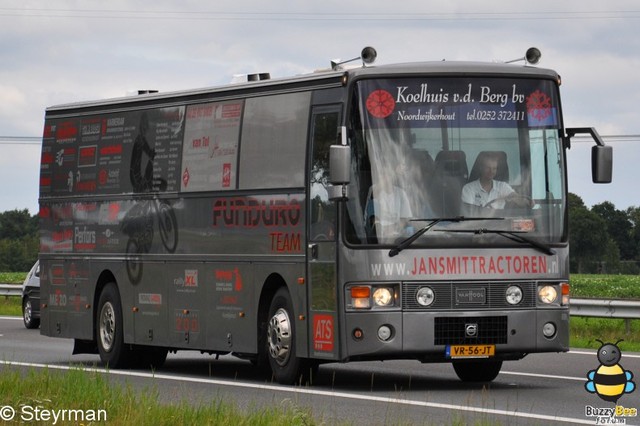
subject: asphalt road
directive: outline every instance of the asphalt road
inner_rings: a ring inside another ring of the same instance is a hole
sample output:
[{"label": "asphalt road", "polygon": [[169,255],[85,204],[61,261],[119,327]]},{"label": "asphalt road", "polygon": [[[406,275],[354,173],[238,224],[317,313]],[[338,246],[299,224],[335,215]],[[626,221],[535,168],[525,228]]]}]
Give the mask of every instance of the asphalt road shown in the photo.
[{"label": "asphalt road", "polygon": [[[216,357],[190,352],[170,354],[164,367],[155,373],[141,370],[104,371],[113,378],[141,391],[154,387],[165,402],[184,400],[198,404],[220,399],[236,404],[241,408],[294,405],[310,411],[319,423],[330,424],[342,423],[374,425],[383,424],[442,424],[483,422],[487,424],[596,424],[597,417],[587,415],[587,407],[614,408],[614,404],[586,391],[587,374],[600,366],[595,351],[575,350],[562,354],[533,354],[520,361],[504,363],[502,373],[489,385],[463,383],[458,380],[451,366],[446,364],[421,364],[416,361],[393,361],[322,365],[313,386],[302,387],[278,385],[254,369],[250,363],[230,356]],[[0,317],[0,374],[3,369],[47,368],[62,371],[79,365],[93,369],[103,370],[98,355],[71,355],[72,341],[41,336],[38,331],[25,329],[20,319]],[[618,406],[640,410],[640,353],[625,353],[623,342],[620,366],[634,374],[635,391],[621,395]],[[640,425],[640,416],[614,419],[626,420],[626,424]]]}]

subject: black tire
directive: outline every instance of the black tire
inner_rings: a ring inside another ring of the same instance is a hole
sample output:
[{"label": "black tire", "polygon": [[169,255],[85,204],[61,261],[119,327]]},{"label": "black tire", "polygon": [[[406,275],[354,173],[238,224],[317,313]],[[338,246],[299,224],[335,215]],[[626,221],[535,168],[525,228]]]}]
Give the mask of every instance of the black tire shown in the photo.
[{"label": "black tire", "polygon": [[313,369],[308,367],[309,362],[298,357],[296,351],[296,330],[293,306],[287,289],[283,287],[278,290],[271,301],[268,315],[266,341],[266,351],[274,380],[281,384],[292,384],[298,382],[304,383],[309,379]]},{"label": "black tire", "polygon": [[23,320],[24,324],[27,329],[37,329],[40,325],[40,318],[33,318],[33,311],[32,302],[28,297],[24,297],[22,304],[22,312]]},{"label": "black tire", "polygon": [[453,367],[459,379],[465,382],[490,382],[494,380],[500,372],[502,364],[502,360],[471,360],[469,361],[461,361],[453,362]]},{"label": "black tire", "polygon": [[125,344],[123,338],[123,320],[121,300],[118,290],[115,283],[108,283],[101,292],[96,313],[96,338],[99,354],[101,359],[108,367],[116,369],[129,367],[134,360],[134,352],[130,346]]}]

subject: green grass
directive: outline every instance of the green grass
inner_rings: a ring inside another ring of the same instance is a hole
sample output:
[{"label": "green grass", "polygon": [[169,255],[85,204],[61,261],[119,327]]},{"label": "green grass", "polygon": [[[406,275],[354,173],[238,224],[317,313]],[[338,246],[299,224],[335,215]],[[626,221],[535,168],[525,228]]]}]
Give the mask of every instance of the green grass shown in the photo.
[{"label": "green grass", "polygon": [[22,316],[21,306],[21,302],[20,297],[16,297],[14,296],[10,297],[6,296],[0,296],[0,315],[9,316]]},{"label": "green grass", "polygon": [[604,298],[608,299],[613,298],[636,299],[640,299],[640,275],[596,275],[574,274],[570,276],[571,293],[572,297]]},{"label": "green grass", "polygon": [[22,284],[28,272],[0,272],[0,283],[5,284]]},{"label": "green grass", "polygon": [[619,345],[624,357],[624,352],[640,352],[640,320],[629,320],[628,323],[621,319],[599,318],[577,317],[572,316],[570,319],[570,346],[574,348],[586,348],[597,349],[602,345],[596,339],[606,343],[615,343],[619,340],[623,340]]},{"label": "green grass", "polygon": [[[165,425],[172,426],[177,424],[256,425],[317,425],[310,412],[290,404],[284,404],[242,409],[232,404],[215,399],[207,403],[195,404],[187,400],[179,400],[169,404],[160,402],[158,392],[153,389],[135,390],[128,386],[113,386],[109,377],[98,373],[78,370],[70,370],[62,373],[46,370],[30,370],[24,373],[5,368],[0,370],[0,393],[3,397],[1,405],[13,407],[16,412],[14,419],[16,423],[29,422],[34,418],[24,418],[25,406],[27,415],[33,415],[35,407],[39,407],[39,413],[47,411],[54,413],[77,416],[80,410],[84,416],[94,415],[95,424],[124,425]],[[84,421],[58,422],[58,424],[88,424],[90,419],[85,417]],[[36,424],[52,424],[53,416],[46,422]]]}]

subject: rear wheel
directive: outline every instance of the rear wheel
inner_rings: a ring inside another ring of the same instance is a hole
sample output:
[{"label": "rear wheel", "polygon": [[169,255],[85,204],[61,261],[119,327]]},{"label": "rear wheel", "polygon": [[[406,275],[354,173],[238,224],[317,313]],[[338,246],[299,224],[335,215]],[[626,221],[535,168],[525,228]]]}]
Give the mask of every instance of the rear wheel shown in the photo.
[{"label": "rear wheel", "polygon": [[123,338],[123,329],[122,308],[119,293],[115,283],[109,283],[103,288],[99,301],[96,321],[97,345],[101,360],[112,368],[123,368],[129,366],[133,359],[133,351],[129,345],[125,345]]},{"label": "rear wheel", "polygon": [[27,329],[35,329],[39,327],[40,323],[40,319],[33,317],[33,308],[32,301],[26,296],[22,304],[23,320],[24,324]]},{"label": "rear wheel", "polygon": [[490,382],[494,380],[500,372],[502,364],[502,360],[472,360],[470,361],[461,361],[453,362],[453,367],[459,379],[465,382]]},{"label": "rear wheel", "polygon": [[266,350],[270,366],[274,377],[277,382],[283,384],[292,384],[299,380],[306,380],[313,370],[309,362],[298,357],[296,351],[296,330],[291,299],[287,289],[283,287],[278,290],[272,300],[269,311],[266,338]]}]

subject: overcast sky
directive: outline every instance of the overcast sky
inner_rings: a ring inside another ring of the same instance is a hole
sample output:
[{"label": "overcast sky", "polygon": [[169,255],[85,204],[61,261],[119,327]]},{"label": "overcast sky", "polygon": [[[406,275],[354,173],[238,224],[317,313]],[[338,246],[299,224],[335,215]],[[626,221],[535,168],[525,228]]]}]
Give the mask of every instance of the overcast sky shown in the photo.
[{"label": "overcast sky", "polygon": [[226,84],[238,73],[269,72],[275,77],[296,75],[327,67],[331,59],[356,57],[364,46],[373,45],[378,53],[377,64],[431,60],[509,60],[521,57],[530,45],[543,51],[540,66],[557,70],[563,78],[561,94],[567,127],[595,127],[614,148],[614,182],[609,185],[592,185],[590,174],[590,142],[575,143],[568,155],[570,190],[582,197],[588,206],[611,200],[619,210],[640,205],[640,192],[637,188],[640,164],[640,121],[637,116],[640,103],[640,4],[635,0],[620,1],[564,0],[526,2],[507,0],[462,1],[405,0],[401,2],[375,0],[269,1],[246,0],[206,2],[177,0],[47,1],[3,0],[0,7],[0,212],[27,208],[35,215],[37,208],[40,142],[18,137],[41,137],[45,108],[55,104],[123,96],[141,88],[168,91]]}]

